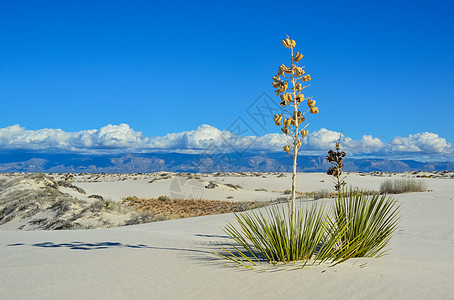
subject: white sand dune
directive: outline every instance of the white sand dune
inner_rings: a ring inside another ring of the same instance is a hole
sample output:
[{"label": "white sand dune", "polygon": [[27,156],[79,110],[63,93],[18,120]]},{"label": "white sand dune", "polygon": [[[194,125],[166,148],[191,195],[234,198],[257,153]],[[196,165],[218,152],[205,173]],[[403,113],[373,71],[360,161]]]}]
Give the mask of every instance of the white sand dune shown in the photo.
[{"label": "white sand dune", "polygon": [[[228,222],[234,221],[233,214],[199,217],[114,228],[89,230],[45,231],[14,231],[0,230],[0,299],[292,299],[454,299],[454,179],[424,179],[428,184],[430,192],[395,195],[401,206],[400,227],[391,241],[391,249],[388,255],[379,259],[360,258],[332,267],[327,264],[298,269],[297,265],[277,268],[264,264],[253,271],[223,266],[226,262],[209,253],[219,249],[226,240],[221,228]],[[255,187],[281,191],[289,187],[290,177],[280,178],[271,174],[267,179],[255,178],[248,181],[247,177],[220,178],[229,183],[242,185],[242,190],[255,197]],[[299,177],[298,190],[311,191],[321,188],[327,188],[333,183],[323,174],[304,174]],[[350,174],[347,179],[349,184],[376,190],[385,177]],[[110,190],[112,199],[122,190],[93,184],[90,193],[101,194]],[[222,197],[235,192],[214,188],[212,197]],[[134,189],[126,192],[144,192]],[[148,186],[137,181],[138,185]]]}]

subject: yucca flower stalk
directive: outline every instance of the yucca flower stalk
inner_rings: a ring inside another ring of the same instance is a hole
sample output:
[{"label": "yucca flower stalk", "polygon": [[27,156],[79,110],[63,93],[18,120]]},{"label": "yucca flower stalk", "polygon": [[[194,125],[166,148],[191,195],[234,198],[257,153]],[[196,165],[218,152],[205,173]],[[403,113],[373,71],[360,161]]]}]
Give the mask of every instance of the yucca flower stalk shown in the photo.
[{"label": "yucca flower stalk", "polygon": [[[273,87],[276,88],[275,92],[277,96],[280,96],[282,108],[283,112],[274,116],[275,125],[281,127],[281,131],[288,137],[287,144],[283,148],[291,157],[293,161],[292,176],[292,184],[291,201],[292,205],[291,212],[291,217],[292,223],[295,223],[296,208],[295,204],[296,192],[296,181],[297,159],[298,151],[301,146],[303,139],[308,135],[308,130],[306,130],[307,124],[303,126],[305,119],[305,115],[309,112],[316,115],[319,111],[315,105],[316,101],[310,97],[306,97],[301,91],[309,86],[303,84],[311,80],[311,76],[305,73],[304,67],[300,67],[298,63],[304,56],[298,52],[294,53],[296,42],[288,37],[282,41],[283,45],[290,50],[291,58],[291,64],[289,67],[283,64],[279,66],[277,75],[273,76]],[[300,104],[306,101],[308,108],[300,110]]]},{"label": "yucca flower stalk", "polygon": [[335,150],[337,151],[330,150],[328,151],[328,155],[326,158],[333,166],[328,169],[327,174],[333,176],[337,182],[335,184],[335,190],[337,191],[338,195],[341,193],[341,189],[346,185],[345,179],[345,175],[343,178],[342,176],[344,164],[343,163],[344,158],[347,154],[343,151],[340,151],[340,137],[339,139],[335,145]]}]

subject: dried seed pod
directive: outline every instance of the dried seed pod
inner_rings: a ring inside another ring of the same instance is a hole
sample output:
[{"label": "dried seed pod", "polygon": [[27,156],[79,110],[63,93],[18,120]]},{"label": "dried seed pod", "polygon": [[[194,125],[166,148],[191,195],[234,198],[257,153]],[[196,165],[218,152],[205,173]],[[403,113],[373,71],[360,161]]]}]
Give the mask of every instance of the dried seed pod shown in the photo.
[{"label": "dried seed pod", "polygon": [[314,114],[318,114],[319,110],[317,107],[311,107],[310,110],[310,112]]},{"label": "dried seed pod", "polygon": [[285,71],[286,67],[284,64],[281,64],[279,67],[278,72],[278,76],[283,76],[285,75]]},{"label": "dried seed pod", "polygon": [[280,104],[281,106],[285,107],[287,105],[286,101],[281,101]]},{"label": "dried seed pod", "polygon": [[298,104],[302,102],[303,100],[304,102],[304,94],[301,94],[296,96],[296,100]]},{"label": "dried seed pod", "polygon": [[287,145],[283,147],[285,152],[289,153],[290,151],[290,147],[291,146]]},{"label": "dried seed pod", "polygon": [[291,126],[292,122],[292,120],[288,118],[284,119],[283,123],[285,128],[289,128],[287,127]]},{"label": "dried seed pod", "polygon": [[291,43],[290,39],[286,38],[288,39],[284,39],[282,42],[282,43],[285,47],[289,48],[291,47]]},{"label": "dried seed pod", "polygon": [[303,57],[303,55],[298,52],[297,53],[294,58],[295,63],[296,62],[300,61]]},{"label": "dried seed pod", "polygon": [[284,127],[280,129],[282,130],[281,131],[285,133],[287,136],[289,133],[289,131],[288,127]]},{"label": "dried seed pod", "polygon": [[280,122],[282,119],[282,114],[276,114],[274,117],[274,121],[276,122]]},{"label": "dried seed pod", "polygon": [[290,40],[290,44],[291,48],[294,48],[296,45],[296,41],[294,40]]},{"label": "dried seed pod", "polygon": [[285,67],[284,72],[287,74],[292,74],[292,69],[287,67]]},{"label": "dried seed pod", "polygon": [[315,100],[309,99],[308,101],[307,99],[307,103],[310,108],[314,107],[316,102]]},{"label": "dried seed pod", "polygon": [[298,140],[296,146],[298,149],[301,147],[301,140]]},{"label": "dried seed pod", "polygon": [[281,83],[280,85],[280,82],[276,82],[276,81],[272,83],[273,88],[277,88],[280,87]]},{"label": "dried seed pod", "polygon": [[281,81],[281,78],[279,76],[275,75],[275,77],[274,75],[272,79],[274,80],[272,81]]},{"label": "dried seed pod", "polygon": [[304,74],[305,72],[301,67],[295,66],[295,74],[298,76],[300,76]]},{"label": "dried seed pod", "polygon": [[302,85],[299,83],[298,82],[295,86],[295,88],[298,92],[299,91],[302,89]]},{"label": "dried seed pod", "polygon": [[302,117],[302,116],[298,118],[298,120],[299,124],[303,123],[305,121],[305,117]]},{"label": "dried seed pod", "polygon": [[303,76],[302,80],[306,82],[311,80],[311,76],[310,75],[306,75],[304,76]]},{"label": "dried seed pod", "polygon": [[290,94],[286,94],[287,96],[287,100],[285,101],[290,102],[294,99],[292,99],[292,95]]},{"label": "dried seed pod", "polygon": [[308,130],[306,130],[302,129],[301,132],[300,132],[303,138],[307,136],[308,134]]}]

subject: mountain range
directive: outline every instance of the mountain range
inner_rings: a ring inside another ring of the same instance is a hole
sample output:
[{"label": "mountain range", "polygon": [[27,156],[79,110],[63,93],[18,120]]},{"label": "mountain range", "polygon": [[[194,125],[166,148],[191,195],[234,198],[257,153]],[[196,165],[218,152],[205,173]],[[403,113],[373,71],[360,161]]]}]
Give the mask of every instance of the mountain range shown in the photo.
[{"label": "mountain range", "polygon": [[[285,153],[233,153],[208,155],[203,154],[157,153],[135,154],[110,154],[100,155],[65,153],[45,153],[29,151],[9,151],[0,153],[0,172],[41,172],[64,173],[68,172],[87,173],[142,173],[163,171],[182,172],[290,172],[292,164],[290,157]],[[454,171],[454,162],[421,162],[409,160],[359,159],[345,158],[344,163],[344,171],[351,172],[370,172],[374,171],[389,172],[422,171]],[[330,165],[324,156],[299,156],[298,161],[298,172],[326,172]]]}]

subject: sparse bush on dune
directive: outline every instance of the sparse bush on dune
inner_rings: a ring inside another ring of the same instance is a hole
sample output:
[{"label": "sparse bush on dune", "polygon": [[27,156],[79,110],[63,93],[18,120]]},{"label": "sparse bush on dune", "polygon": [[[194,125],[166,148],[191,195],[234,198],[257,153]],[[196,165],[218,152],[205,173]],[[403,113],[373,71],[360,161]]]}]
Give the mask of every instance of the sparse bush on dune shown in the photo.
[{"label": "sparse bush on dune", "polygon": [[380,194],[397,194],[413,192],[423,192],[427,191],[427,183],[421,180],[409,179],[404,178],[402,179],[387,179],[381,183],[380,188]]},{"label": "sparse bush on dune", "polygon": [[241,189],[243,188],[240,186],[241,185],[226,183],[228,184],[224,184],[227,186],[232,188],[236,190]]}]

